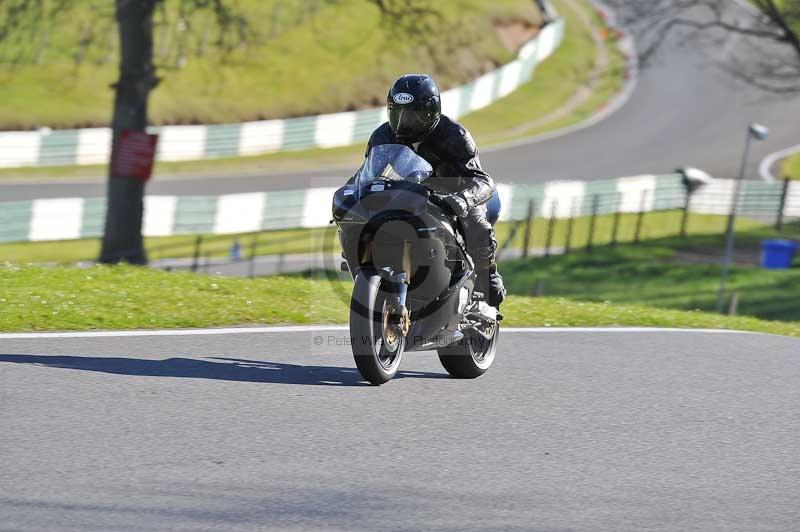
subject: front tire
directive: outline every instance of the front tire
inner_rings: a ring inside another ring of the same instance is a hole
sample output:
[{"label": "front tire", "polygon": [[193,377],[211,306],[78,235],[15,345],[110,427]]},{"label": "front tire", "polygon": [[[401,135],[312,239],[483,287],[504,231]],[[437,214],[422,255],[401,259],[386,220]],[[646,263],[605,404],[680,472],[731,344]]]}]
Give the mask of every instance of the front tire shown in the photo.
[{"label": "front tire", "polygon": [[405,345],[405,338],[399,337],[387,339],[384,330],[384,314],[390,293],[382,287],[382,279],[373,271],[360,271],[356,277],[350,308],[350,332],[355,363],[362,377],[374,385],[380,385],[392,379],[398,371]]},{"label": "front tire", "polygon": [[499,332],[499,324],[495,324],[490,338],[488,339],[476,333],[467,334],[464,339],[448,347],[438,349],[438,356],[443,366],[452,377],[466,379],[474,379],[484,374],[491,366],[495,357]]}]

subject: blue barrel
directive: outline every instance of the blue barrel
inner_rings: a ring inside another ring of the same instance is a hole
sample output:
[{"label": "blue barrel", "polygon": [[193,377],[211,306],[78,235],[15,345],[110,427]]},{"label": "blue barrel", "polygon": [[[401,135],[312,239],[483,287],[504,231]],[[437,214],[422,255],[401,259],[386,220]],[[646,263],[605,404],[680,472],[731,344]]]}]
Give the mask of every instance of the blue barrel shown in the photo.
[{"label": "blue barrel", "polygon": [[762,244],[761,267],[768,269],[784,269],[791,268],[796,245],[792,241],[783,239],[763,240]]}]

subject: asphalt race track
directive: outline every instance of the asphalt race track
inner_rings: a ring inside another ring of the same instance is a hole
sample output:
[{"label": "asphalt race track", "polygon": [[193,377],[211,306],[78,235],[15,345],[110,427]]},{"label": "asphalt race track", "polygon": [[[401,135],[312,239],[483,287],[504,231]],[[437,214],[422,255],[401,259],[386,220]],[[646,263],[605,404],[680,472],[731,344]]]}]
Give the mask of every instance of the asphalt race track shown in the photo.
[{"label": "asphalt race track", "polygon": [[70,338],[0,336],[0,527],[1,531],[312,530],[741,531],[791,531],[800,521],[800,340],[759,334],[659,331],[505,331],[494,368],[474,382],[449,379],[432,353],[409,355],[400,378],[378,389],[361,383],[340,330],[279,329],[270,333]]}]

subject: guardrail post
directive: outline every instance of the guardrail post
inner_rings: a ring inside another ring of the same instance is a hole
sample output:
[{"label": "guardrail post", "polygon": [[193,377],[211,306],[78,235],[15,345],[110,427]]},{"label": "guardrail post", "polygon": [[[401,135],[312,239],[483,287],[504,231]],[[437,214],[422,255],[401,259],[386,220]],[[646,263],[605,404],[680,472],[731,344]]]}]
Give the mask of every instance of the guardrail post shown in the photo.
[{"label": "guardrail post", "polygon": [[551,206],[551,213],[548,225],[546,242],[545,249],[545,256],[548,257],[550,256],[552,240],[558,204],[558,200],[554,200]]},{"label": "guardrail post", "polygon": [[544,294],[544,281],[541,279],[537,279],[534,286],[533,292],[533,296],[536,297],[542,297]]},{"label": "guardrail post", "polygon": [[527,258],[530,246],[530,242],[532,234],[533,224],[535,212],[535,203],[533,199],[530,199],[528,205],[526,224],[522,254],[522,258]]},{"label": "guardrail post", "polygon": [[257,251],[257,243],[258,235],[257,233],[253,235],[251,243],[250,254],[248,268],[248,278],[254,278],[255,263],[255,259]]},{"label": "guardrail post", "polygon": [[732,316],[736,315],[738,310],[739,298],[738,294],[734,292],[731,297],[728,310],[728,315]]},{"label": "guardrail post", "polygon": [[616,246],[618,242],[618,233],[621,216],[620,208],[621,198],[621,193],[617,193],[617,200],[614,215],[612,232],[611,243],[612,246]]},{"label": "guardrail post", "polygon": [[635,233],[634,238],[634,243],[638,244],[640,242],[640,238],[646,206],[647,196],[648,191],[646,189],[642,190],[639,213],[638,211]]},{"label": "guardrail post", "polygon": [[191,269],[192,272],[196,272],[198,269],[201,253],[203,237],[202,235],[198,235],[195,241],[195,244]]},{"label": "guardrail post", "polygon": [[496,260],[499,261],[501,257],[515,237],[521,226],[522,221],[517,221],[511,228],[510,232],[508,237],[503,244],[499,246],[498,250],[496,252]]},{"label": "guardrail post", "polygon": [[590,219],[588,233],[588,238],[586,246],[586,251],[591,252],[593,248],[593,241],[597,216],[599,208],[599,194],[594,194],[592,198],[592,206]]},{"label": "guardrail post", "polygon": [[565,254],[570,252],[571,248],[571,242],[573,233],[575,204],[575,198],[573,197],[570,204],[570,210],[569,215],[566,235],[565,240],[565,249],[564,247]]},{"label": "guardrail post", "polygon": [[690,204],[692,195],[687,186],[685,190],[685,194],[683,210],[680,228],[680,237],[684,239],[687,235],[687,231],[690,209]]},{"label": "guardrail post", "polygon": [[786,202],[787,200],[790,182],[790,179],[788,178],[784,178],[780,200],[779,205],[775,226],[776,230],[782,230],[785,212]]}]

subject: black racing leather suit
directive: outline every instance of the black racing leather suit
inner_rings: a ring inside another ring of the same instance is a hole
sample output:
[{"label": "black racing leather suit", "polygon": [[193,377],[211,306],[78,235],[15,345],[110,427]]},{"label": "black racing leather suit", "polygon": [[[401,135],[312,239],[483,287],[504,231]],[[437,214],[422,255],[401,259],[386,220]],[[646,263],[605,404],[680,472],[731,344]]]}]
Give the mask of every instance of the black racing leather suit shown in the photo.
[{"label": "black racing leather suit", "polygon": [[467,213],[461,219],[465,234],[467,250],[475,263],[480,278],[496,273],[495,253],[497,246],[492,225],[487,219],[486,204],[494,192],[495,186],[491,177],[482,169],[474,140],[468,131],[458,123],[443,115],[434,130],[422,141],[413,145],[398,140],[388,122],[378,127],[371,136],[366,153],[368,155],[372,147],[385,144],[405,144],[430,163],[434,170],[434,175],[425,182],[436,192],[459,195],[464,201],[468,209]]}]

